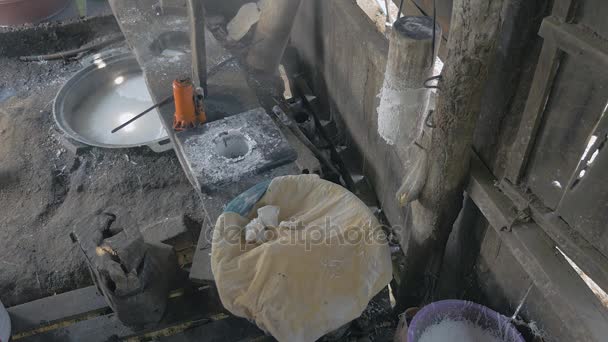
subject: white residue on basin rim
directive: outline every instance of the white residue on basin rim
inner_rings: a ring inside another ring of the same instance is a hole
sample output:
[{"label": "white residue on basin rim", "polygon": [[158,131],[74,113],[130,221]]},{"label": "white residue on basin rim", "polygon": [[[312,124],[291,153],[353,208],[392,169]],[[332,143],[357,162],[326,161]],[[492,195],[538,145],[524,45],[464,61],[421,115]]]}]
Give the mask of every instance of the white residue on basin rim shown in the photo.
[{"label": "white residue on basin rim", "polygon": [[447,341],[470,342],[501,342],[502,340],[496,336],[493,332],[486,330],[472,322],[460,320],[445,319],[435,324],[428,326],[417,342],[443,342]]},{"label": "white residue on basin rim", "polygon": [[155,110],[115,133],[110,131],[154,104],[152,100],[141,73],[132,73],[116,77],[112,85],[98,88],[95,93],[83,100],[73,113],[70,124],[73,130],[90,141],[112,145],[129,145],[144,144],[168,136]]}]

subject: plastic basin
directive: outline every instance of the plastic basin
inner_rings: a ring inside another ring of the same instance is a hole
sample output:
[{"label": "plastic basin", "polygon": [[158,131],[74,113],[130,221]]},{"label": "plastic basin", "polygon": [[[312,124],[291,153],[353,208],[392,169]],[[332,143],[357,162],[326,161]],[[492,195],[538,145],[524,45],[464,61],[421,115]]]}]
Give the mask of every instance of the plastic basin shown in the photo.
[{"label": "plastic basin", "polygon": [[407,338],[407,342],[417,342],[424,333],[427,328],[446,319],[450,319],[456,321],[468,321],[494,333],[501,341],[508,342],[525,342],[522,336],[510,322],[509,318],[491,309],[476,303],[468,301],[456,300],[444,300],[429,304],[421,309],[414,317],[408,329]]}]

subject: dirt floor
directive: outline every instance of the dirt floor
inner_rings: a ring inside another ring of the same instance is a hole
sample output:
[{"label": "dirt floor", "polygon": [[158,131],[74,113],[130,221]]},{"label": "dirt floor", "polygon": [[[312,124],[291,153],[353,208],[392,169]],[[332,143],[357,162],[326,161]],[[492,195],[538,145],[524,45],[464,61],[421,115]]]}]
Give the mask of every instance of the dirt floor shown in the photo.
[{"label": "dirt floor", "polygon": [[185,214],[200,223],[202,219],[202,209],[194,191],[186,179],[177,159],[172,151],[157,155],[146,147],[130,149],[106,149],[90,148],[76,155],[64,148],[52,116],[52,102],[61,85],[81,67],[77,61],[21,62],[17,58],[0,56],[0,298],[6,307],[91,284],[83,258],[76,245],[72,243],[69,234],[82,216],[115,205],[127,208],[142,227],[167,217]]}]

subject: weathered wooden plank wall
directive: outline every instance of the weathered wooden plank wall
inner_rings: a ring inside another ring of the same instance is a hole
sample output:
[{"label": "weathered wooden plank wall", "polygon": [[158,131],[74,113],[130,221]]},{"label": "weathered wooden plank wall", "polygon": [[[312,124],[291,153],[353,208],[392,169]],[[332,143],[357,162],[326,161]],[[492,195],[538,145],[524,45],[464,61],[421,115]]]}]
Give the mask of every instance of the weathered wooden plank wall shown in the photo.
[{"label": "weathered wooden plank wall", "polygon": [[[362,173],[369,177],[392,225],[398,228],[411,224],[408,211],[395,206],[394,193],[406,167],[395,150],[383,144],[377,133],[377,95],[380,89],[387,51],[387,42],[354,3],[320,0],[305,3],[297,21],[292,39],[300,56],[307,65],[316,90],[320,94],[328,93],[333,115],[348,130],[352,144],[358,148],[363,158]],[[542,87],[538,93],[542,100],[529,110],[533,114],[531,127],[527,125],[528,141],[524,142],[524,154],[535,152],[535,130],[544,127],[542,119],[544,100],[552,91],[551,81],[557,72],[562,53],[555,44],[544,44],[547,48],[540,52],[542,40],[536,33],[544,14],[551,10],[550,1],[529,2],[507,1],[508,5],[504,13],[510,20],[505,20],[494,70],[488,83],[487,96],[483,101],[474,144],[484,162],[499,179],[510,172],[509,149],[518,132],[518,127],[530,85]],[[481,253],[473,273],[481,279],[481,286],[488,301],[507,312],[514,309],[532,281],[510,249],[505,247],[493,229],[482,233]],[[554,309],[542,305],[546,298],[544,289],[534,289],[527,300],[532,305],[524,305],[523,313],[538,322],[540,327],[550,332],[548,336],[573,336],[570,327],[566,326]],[[566,19],[576,13],[588,11],[588,5],[584,4],[572,10],[569,0],[556,0],[553,10]],[[532,83],[537,57],[553,59],[550,64],[542,64],[545,71],[540,71],[544,78]],[[526,161],[519,161],[520,169],[513,167],[518,177],[525,174]],[[588,247],[574,244],[574,250],[584,254]],[[469,228],[460,230],[466,235],[473,235]],[[479,226],[488,226],[482,218]],[[601,264],[597,263],[591,267],[597,269]],[[400,242],[407,242],[407,235]],[[553,221],[547,216],[545,222]],[[423,0],[412,0],[423,4]]]},{"label": "weathered wooden plank wall", "polygon": [[[608,186],[604,176],[608,170],[602,161],[606,152],[603,147],[606,137],[605,113],[608,103],[608,42],[603,34],[608,33],[608,23],[598,18],[608,18],[608,6],[605,1],[587,0],[556,0],[551,17],[545,18],[539,32],[545,41],[524,114],[512,150],[505,177],[536,195],[549,214],[557,216],[560,224],[571,230],[565,246],[558,238],[557,244],[578,263],[581,268],[599,281],[602,286],[608,286],[604,278],[608,265],[598,271],[599,264],[593,261],[599,258],[605,261],[608,256],[608,233],[607,220]],[[577,246],[590,245],[593,251],[577,253],[590,248],[568,248]],[[552,229],[546,229],[551,236]]]}]

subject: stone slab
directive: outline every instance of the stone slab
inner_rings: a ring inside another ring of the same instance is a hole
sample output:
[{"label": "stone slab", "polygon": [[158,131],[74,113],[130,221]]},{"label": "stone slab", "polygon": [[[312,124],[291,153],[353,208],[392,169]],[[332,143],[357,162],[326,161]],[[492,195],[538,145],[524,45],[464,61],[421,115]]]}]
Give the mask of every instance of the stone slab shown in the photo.
[{"label": "stone slab", "polygon": [[209,123],[198,128],[177,133],[179,142],[183,143],[182,149],[188,157],[188,167],[196,176],[199,184],[205,193],[220,190],[224,191],[225,186],[234,186],[243,179],[250,176],[295,160],[297,156],[279,129],[262,108],[252,110]]}]

